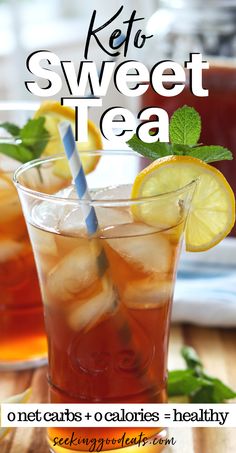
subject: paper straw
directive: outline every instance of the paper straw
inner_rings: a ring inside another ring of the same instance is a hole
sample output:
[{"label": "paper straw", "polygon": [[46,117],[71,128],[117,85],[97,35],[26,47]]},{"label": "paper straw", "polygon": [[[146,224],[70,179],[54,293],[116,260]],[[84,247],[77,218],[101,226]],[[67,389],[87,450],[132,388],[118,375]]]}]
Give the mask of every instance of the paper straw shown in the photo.
[{"label": "paper straw", "polygon": [[[69,121],[64,121],[59,124],[59,129],[61,137],[75,185],[77,194],[80,200],[88,201],[87,203],[81,203],[81,209],[83,213],[87,229],[89,236],[95,236],[99,229],[98,221],[96,213],[94,208],[89,202],[91,201],[91,197],[89,192],[86,178],[81,161],[77,148],[71,125]],[[104,250],[100,245],[99,249],[99,253],[97,257],[97,262],[99,275],[102,276],[106,271],[108,267],[108,262]]]},{"label": "paper straw", "polygon": [[[77,193],[80,200],[91,201],[91,198],[88,189],[87,182],[82,165],[76,145],[76,144],[70,123],[71,122],[65,121],[59,124],[59,128],[65,151],[69,164],[70,168],[74,181]],[[98,221],[94,207],[89,203],[85,203],[80,205],[85,218],[86,225],[89,235],[95,234],[98,230]]]}]

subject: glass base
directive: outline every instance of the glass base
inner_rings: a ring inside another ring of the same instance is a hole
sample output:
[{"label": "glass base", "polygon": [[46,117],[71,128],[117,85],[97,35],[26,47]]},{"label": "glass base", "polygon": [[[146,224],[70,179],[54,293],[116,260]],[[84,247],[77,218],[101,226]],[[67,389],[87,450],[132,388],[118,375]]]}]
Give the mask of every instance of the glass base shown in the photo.
[{"label": "glass base", "polygon": [[0,362],[0,371],[20,371],[29,369],[33,368],[37,368],[48,364],[48,359],[46,355],[45,357],[32,359],[21,361],[12,361]]},{"label": "glass base", "polygon": [[[164,452],[165,444],[165,439],[167,439],[167,431],[164,427],[162,430],[150,438],[149,438],[145,446],[139,445],[134,445],[121,448],[113,449],[102,449],[101,451],[105,453],[112,453],[119,452],[123,449],[127,453],[155,453]],[[48,438],[49,449],[50,453],[67,453],[71,452],[76,453],[86,453],[86,450],[80,450],[78,445],[78,450],[74,445],[74,448],[58,446],[59,445],[53,446],[53,442]],[[94,452],[99,451],[95,449]],[[132,436],[127,436],[130,437]]]}]

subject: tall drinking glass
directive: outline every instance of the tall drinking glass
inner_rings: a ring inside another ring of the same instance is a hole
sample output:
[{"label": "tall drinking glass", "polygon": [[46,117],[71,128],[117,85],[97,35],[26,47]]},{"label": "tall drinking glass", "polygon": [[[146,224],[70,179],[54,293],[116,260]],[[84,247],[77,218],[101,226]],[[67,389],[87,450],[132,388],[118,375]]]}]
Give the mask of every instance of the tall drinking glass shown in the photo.
[{"label": "tall drinking glass", "polygon": [[[43,315],[43,308],[36,268],[26,226],[17,192],[12,180],[15,169],[22,164],[12,157],[6,156],[3,152],[6,148],[10,151],[21,144],[20,138],[11,136],[2,125],[7,122],[22,127],[33,115],[37,105],[30,103],[8,103],[0,103],[0,235],[0,292],[1,296],[0,303],[0,370],[23,369],[37,366],[47,363],[47,345]],[[55,177],[50,182],[51,191],[59,190],[62,180]],[[35,189],[40,190],[40,177],[39,173],[32,183]],[[41,139],[40,145],[45,146]],[[50,138],[50,144],[55,139]]]},{"label": "tall drinking glass", "polygon": [[[15,174],[15,183],[19,192],[34,251],[45,309],[45,318],[49,351],[49,367],[48,378],[51,403],[166,403],[167,359],[171,306],[178,259],[185,226],[195,185],[195,181],[179,190],[152,197],[130,200],[130,194],[133,181],[140,165],[140,156],[130,152],[97,152],[101,157],[95,171],[88,176],[88,180],[92,201],[78,201],[74,186],[68,181],[68,187],[52,195],[48,194],[46,185],[39,193],[31,187],[31,182],[39,170],[42,178],[56,171],[58,164],[63,167],[63,155],[23,165]],[[54,428],[47,430],[51,452],[90,450],[92,440],[96,438],[120,439],[125,431],[130,438],[139,434],[141,429],[106,428],[98,429]],[[96,238],[89,237],[84,223],[83,206],[87,202],[95,208],[100,228]],[[90,443],[71,447],[55,445],[54,439],[72,437],[72,431],[77,438],[88,438]],[[98,249],[103,249],[108,263],[108,277],[104,281],[97,263]],[[147,438],[162,438],[166,433],[162,427],[156,427],[141,430]],[[110,450],[121,447],[118,443],[103,448]],[[158,446],[152,446],[157,452]]]}]

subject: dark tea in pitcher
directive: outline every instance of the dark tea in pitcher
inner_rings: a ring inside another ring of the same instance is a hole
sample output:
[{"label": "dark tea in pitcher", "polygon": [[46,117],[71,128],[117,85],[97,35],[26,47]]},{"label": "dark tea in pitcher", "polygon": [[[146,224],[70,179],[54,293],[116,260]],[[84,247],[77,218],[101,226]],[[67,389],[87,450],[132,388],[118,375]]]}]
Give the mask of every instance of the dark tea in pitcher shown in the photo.
[{"label": "dark tea in pitcher", "polygon": [[[205,144],[215,144],[224,146],[230,149],[233,153],[234,157],[234,161],[223,161],[214,165],[222,171],[236,193],[236,65],[229,63],[212,64],[210,60],[210,69],[203,71],[203,87],[209,90],[209,97],[197,97],[193,95],[187,85],[184,89],[182,93],[174,97],[164,97],[159,95],[150,87],[142,98],[142,108],[155,105],[164,109],[171,115],[180,106],[186,104],[195,108],[201,116],[202,120],[202,132],[200,141]],[[236,226],[231,233],[236,235]]]}]

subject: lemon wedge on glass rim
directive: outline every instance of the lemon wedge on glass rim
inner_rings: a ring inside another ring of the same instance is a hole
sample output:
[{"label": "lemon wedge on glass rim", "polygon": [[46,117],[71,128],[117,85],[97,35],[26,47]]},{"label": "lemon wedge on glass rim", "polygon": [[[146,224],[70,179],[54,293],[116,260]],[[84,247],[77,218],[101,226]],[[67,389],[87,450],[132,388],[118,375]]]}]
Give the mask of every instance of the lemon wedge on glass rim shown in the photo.
[{"label": "lemon wedge on glass rim", "polygon": [[[174,156],[170,155],[156,160],[138,174],[133,185],[131,197],[134,199],[141,197],[148,197],[177,190],[185,186],[192,181],[198,179],[198,183],[195,190],[186,226],[185,237],[186,249],[189,251],[204,251],[210,249],[226,237],[233,227],[235,220],[235,200],[233,192],[227,181],[221,172],[215,168],[196,158],[189,156]],[[155,211],[148,207],[148,203],[144,209],[140,203],[132,207],[134,217],[140,221],[147,222],[155,220]],[[158,212],[158,220],[161,218],[162,214]]]},{"label": "lemon wedge on glass rim", "polygon": [[[22,393],[14,395],[0,402],[0,410],[1,408],[1,404],[4,403],[10,403],[14,404],[23,403],[27,403],[31,395],[33,389],[29,388]],[[11,429],[12,428],[5,427],[1,427],[1,411],[0,414],[0,441]]]},{"label": "lemon wedge on glass rim", "polygon": [[[51,156],[65,151],[64,150],[58,129],[58,124],[62,121],[66,120],[70,122],[74,132],[75,124],[75,110],[66,106],[62,106],[59,102],[50,100],[43,102],[35,113],[34,118],[45,117],[45,127],[49,133],[51,138],[45,148],[41,157]],[[88,142],[77,143],[78,152],[79,151],[101,150],[103,147],[100,131],[91,120],[88,120]],[[58,176],[65,178],[71,178],[71,173],[67,161],[63,159],[55,162],[54,167],[54,173]],[[100,156],[90,155],[83,155],[81,158],[86,175],[87,174],[94,170],[99,160]]]}]

